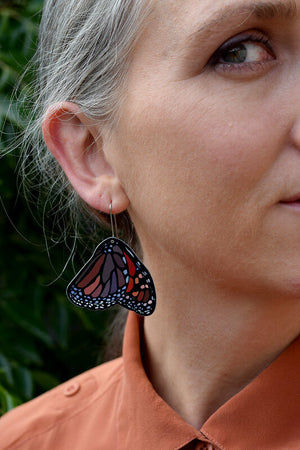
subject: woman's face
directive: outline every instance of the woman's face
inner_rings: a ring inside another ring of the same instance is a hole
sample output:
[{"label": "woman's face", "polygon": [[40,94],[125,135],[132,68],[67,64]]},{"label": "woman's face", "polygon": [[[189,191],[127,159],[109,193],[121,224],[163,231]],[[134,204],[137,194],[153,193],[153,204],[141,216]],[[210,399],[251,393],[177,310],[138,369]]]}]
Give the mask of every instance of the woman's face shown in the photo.
[{"label": "woman's face", "polygon": [[144,247],[146,260],[160,256],[162,263],[168,259],[190,270],[193,265],[199,274],[199,279],[205,275],[233,289],[263,290],[300,293],[300,4],[300,0],[267,1],[241,0],[157,0],[147,27],[134,52],[128,76],[128,84],[121,110],[120,120],[115,129],[107,156],[124,186],[131,203],[130,211]]}]

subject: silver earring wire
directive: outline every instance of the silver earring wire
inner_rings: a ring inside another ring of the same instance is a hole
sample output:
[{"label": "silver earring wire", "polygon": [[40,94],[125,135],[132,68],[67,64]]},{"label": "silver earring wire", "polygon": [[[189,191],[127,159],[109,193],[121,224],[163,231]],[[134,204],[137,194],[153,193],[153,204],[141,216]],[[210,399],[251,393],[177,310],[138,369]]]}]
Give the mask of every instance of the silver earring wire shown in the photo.
[{"label": "silver earring wire", "polygon": [[115,214],[112,214],[112,201],[109,206],[110,222],[111,223],[112,237],[118,237],[117,232],[117,225],[116,218]]}]

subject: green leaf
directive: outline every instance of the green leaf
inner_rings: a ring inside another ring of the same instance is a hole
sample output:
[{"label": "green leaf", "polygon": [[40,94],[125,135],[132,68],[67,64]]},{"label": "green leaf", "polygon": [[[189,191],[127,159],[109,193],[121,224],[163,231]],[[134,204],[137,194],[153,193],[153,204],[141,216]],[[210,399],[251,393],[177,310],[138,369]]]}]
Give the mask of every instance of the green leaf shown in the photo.
[{"label": "green leaf", "polygon": [[1,414],[3,414],[9,411],[22,403],[21,399],[15,395],[8,392],[4,387],[0,385],[0,410]]},{"label": "green leaf", "polygon": [[13,379],[12,368],[10,363],[6,357],[2,354],[0,354],[0,366],[3,374],[5,374],[6,379],[9,384],[13,384]]},{"label": "green leaf", "polygon": [[12,103],[10,99],[7,97],[0,97],[0,119],[2,123],[0,130],[2,128],[4,120],[7,120],[19,127],[19,126],[24,124],[25,122],[21,121],[17,109],[16,105]]},{"label": "green leaf", "polygon": [[33,343],[28,340],[29,339],[25,339],[21,342],[18,342],[14,344],[11,345],[11,349],[14,355],[14,358],[18,358],[18,360],[24,364],[30,365],[33,364],[39,366],[42,364],[42,359],[36,348]]},{"label": "green leaf", "polygon": [[62,348],[66,349],[67,347],[68,342],[69,326],[69,316],[68,311],[65,304],[66,302],[64,298],[63,302],[59,302],[57,306],[56,318],[56,338]]},{"label": "green leaf", "polygon": [[47,332],[42,328],[40,326],[37,322],[34,317],[28,318],[21,315],[16,309],[9,306],[8,302],[3,301],[2,304],[3,309],[12,320],[14,320],[15,324],[22,328],[29,333],[30,333],[43,342],[49,346],[52,346],[53,342],[51,338]]},{"label": "green leaf", "polygon": [[37,370],[32,372],[32,374],[34,382],[38,384],[45,391],[47,391],[55,387],[60,384],[60,381],[53,375],[49,373],[44,371],[39,371]]},{"label": "green leaf", "polygon": [[32,397],[33,393],[33,380],[32,375],[30,371],[24,367],[23,367],[16,365],[13,369],[13,373],[14,383],[17,387],[21,397],[22,397],[28,400]]}]

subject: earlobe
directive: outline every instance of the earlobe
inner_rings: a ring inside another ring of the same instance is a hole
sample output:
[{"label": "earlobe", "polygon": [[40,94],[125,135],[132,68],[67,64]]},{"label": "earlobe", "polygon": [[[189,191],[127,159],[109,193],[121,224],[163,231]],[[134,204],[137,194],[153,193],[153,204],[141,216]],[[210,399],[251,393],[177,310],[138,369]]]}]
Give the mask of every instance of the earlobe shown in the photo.
[{"label": "earlobe", "polygon": [[54,104],[46,113],[43,122],[43,134],[47,147],[60,164],[74,188],[83,199],[92,207],[102,212],[109,213],[109,206],[112,202],[113,213],[119,213],[125,210],[128,206],[129,200],[112,168],[108,163],[102,150],[103,140],[100,126],[83,114],[76,103],[68,102]]}]

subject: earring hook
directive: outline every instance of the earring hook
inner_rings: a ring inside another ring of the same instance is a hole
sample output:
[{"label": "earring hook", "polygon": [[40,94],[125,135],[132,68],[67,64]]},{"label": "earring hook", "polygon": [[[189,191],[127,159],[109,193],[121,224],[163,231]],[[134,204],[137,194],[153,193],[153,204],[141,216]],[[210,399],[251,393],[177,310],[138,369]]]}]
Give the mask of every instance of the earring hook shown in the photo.
[{"label": "earring hook", "polygon": [[117,223],[115,214],[112,213],[112,201],[109,206],[110,222],[111,223],[112,237],[118,237],[117,232]]}]

